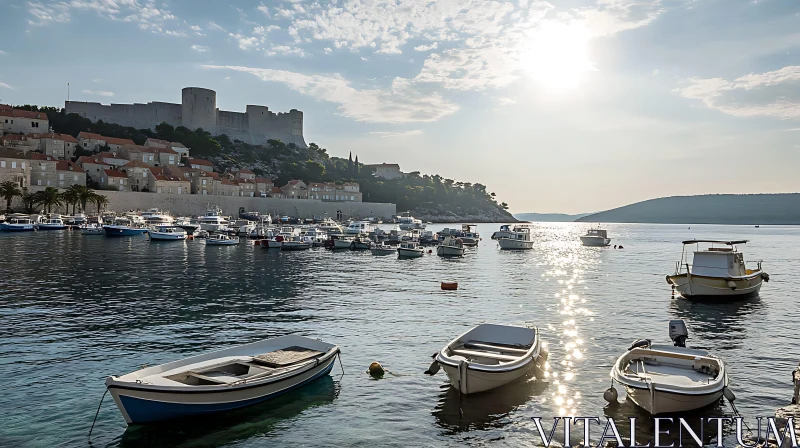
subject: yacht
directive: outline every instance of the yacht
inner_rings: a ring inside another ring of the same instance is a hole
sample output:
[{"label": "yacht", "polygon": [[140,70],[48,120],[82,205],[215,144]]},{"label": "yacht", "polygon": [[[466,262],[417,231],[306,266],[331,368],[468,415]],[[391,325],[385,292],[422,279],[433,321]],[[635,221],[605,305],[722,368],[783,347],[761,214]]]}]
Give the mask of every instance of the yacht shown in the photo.
[{"label": "yacht", "polygon": [[38,230],[65,230],[67,227],[59,214],[50,214],[49,216],[41,220],[36,226]]},{"label": "yacht", "polygon": [[255,228],[257,224],[256,222],[246,219],[239,219],[230,224],[231,227],[236,229],[236,235],[241,236],[248,237]]},{"label": "yacht", "polygon": [[202,230],[206,230],[211,232],[216,231],[223,227],[227,226],[228,222],[221,214],[221,209],[214,207],[214,208],[207,210],[204,215],[198,218],[198,222]]},{"label": "yacht", "polygon": [[83,213],[78,213],[72,216],[63,218],[66,226],[77,229],[87,223],[87,216]]},{"label": "yacht", "polygon": [[419,219],[414,218],[409,212],[403,212],[398,215],[397,222],[401,230],[420,229],[424,229],[425,227],[424,223]]},{"label": "yacht", "polygon": [[497,240],[500,248],[504,250],[527,250],[532,249],[534,243],[530,232],[530,228],[522,227],[513,231],[507,236],[503,236]]},{"label": "yacht", "polygon": [[611,239],[607,235],[607,230],[598,228],[593,229],[589,229],[586,234],[580,237],[581,242],[584,246],[603,247],[610,245]]},{"label": "yacht", "polygon": [[[737,250],[737,245],[746,244],[747,240],[730,241],[708,240],[689,240],[683,242],[683,248],[681,260],[676,263],[675,274],[666,276],[667,283],[682,296],[686,298],[741,298],[758,294],[763,281],[769,281],[769,275],[762,270],[761,261],[757,261],[754,269],[747,269],[743,254]],[[696,246],[693,255],[692,264],[689,264],[686,246]],[[710,245],[704,249],[700,248],[700,244]]]},{"label": "yacht", "polygon": [[328,238],[328,234],[320,229],[315,227],[311,227],[301,234],[312,242],[313,246],[318,247],[324,246]]},{"label": "yacht", "polygon": [[491,239],[496,240],[505,237],[509,237],[515,232],[517,232],[521,229],[525,228],[530,229],[530,225],[526,224],[505,224],[500,226],[500,230],[496,231],[491,235]]},{"label": "yacht", "polygon": [[317,226],[319,229],[330,234],[342,234],[343,230],[341,226],[330,218],[326,216]]},{"label": "yacht", "polygon": [[368,234],[374,231],[375,226],[366,221],[352,221],[345,230],[344,233],[348,235]]},{"label": "yacht", "polygon": [[7,216],[5,222],[0,223],[0,230],[5,231],[35,231],[35,225],[33,221],[29,215],[19,214],[12,214]]},{"label": "yacht", "polygon": [[175,222],[175,218],[168,214],[160,211],[156,208],[151,208],[141,213],[141,218],[144,220],[144,224],[149,226],[158,225],[165,225],[172,226]]}]

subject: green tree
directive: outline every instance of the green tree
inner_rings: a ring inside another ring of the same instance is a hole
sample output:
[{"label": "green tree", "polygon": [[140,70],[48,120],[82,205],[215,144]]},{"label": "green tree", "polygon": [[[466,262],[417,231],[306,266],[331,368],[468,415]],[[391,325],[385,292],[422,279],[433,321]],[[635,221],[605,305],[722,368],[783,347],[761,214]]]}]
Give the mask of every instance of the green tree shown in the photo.
[{"label": "green tree", "polygon": [[6,209],[9,214],[11,210],[11,204],[14,197],[21,196],[23,193],[19,186],[16,182],[11,181],[7,181],[0,184],[0,197],[6,200]]},{"label": "green tree", "polygon": [[51,213],[52,207],[57,207],[62,205],[63,201],[62,197],[57,188],[51,187],[46,187],[45,190],[40,191],[36,193],[36,202],[43,207],[46,213]]},{"label": "green tree", "polygon": [[92,193],[92,197],[91,199],[93,203],[97,206],[97,214],[100,215],[103,208],[108,205],[109,201],[108,197],[104,195]]},{"label": "green tree", "polygon": [[76,211],[76,206],[80,199],[80,193],[81,189],[85,189],[87,187],[80,185],[73,185],[68,188],[65,191],[62,195],[64,201],[69,208],[70,204],[72,207],[72,214],[74,215]]},{"label": "green tree", "polygon": [[80,202],[82,211],[85,213],[87,210],[87,203],[91,201],[93,196],[95,195],[95,192],[87,187],[83,186],[78,186],[82,188],[77,188],[78,194],[78,201]]},{"label": "green tree", "polygon": [[30,191],[24,187],[22,189],[21,199],[23,203],[25,213],[31,214],[35,213],[35,208],[37,200],[36,193]]},{"label": "green tree", "polygon": [[325,174],[325,166],[321,163],[312,160],[308,160],[305,164],[305,177],[308,182],[318,182],[322,180]]}]

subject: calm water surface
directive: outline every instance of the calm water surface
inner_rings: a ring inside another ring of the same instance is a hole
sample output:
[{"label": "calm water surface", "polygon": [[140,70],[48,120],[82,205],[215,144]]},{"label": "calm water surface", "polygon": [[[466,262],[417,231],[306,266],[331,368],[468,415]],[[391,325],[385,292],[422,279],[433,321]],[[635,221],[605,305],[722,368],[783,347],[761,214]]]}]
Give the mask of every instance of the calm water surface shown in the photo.
[{"label": "calm water surface", "polygon": [[[279,252],[242,243],[237,247],[207,247],[201,242],[151,243],[145,238],[108,239],[71,232],[0,233],[0,380],[4,389],[0,398],[0,446],[86,446],[86,435],[103,391],[105,377],[211,350],[291,333],[317,337],[341,346],[345,375],[336,367],[331,376],[279,399],[214,419],[128,428],[109,396],[103,404],[91,443],[95,446],[453,446],[474,445],[530,446],[540,441],[531,417],[560,415],[640,417],[640,432],[648,432],[653,422],[630,403],[607,409],[603,397],[612,363],[635,338],[647,338],[668,343],[667,320],[685,318],[690,330],[689,346],[710,349],[727,361],[738,410],[747,417],[771,415],[791,398],[790,372],[800,357],[795,335],[800,317],[796,273],[800,271],[800,227],[609,225],[609,233],[625,250],[580,247],[578,237],[588,226],[581,224],[542,223],[535,226],[535,250],[525,252],[501,252],[489,238],[498,225],[479,225],[484,240],[462,259],[449,260],[431,256],[410,260],[373,256],[368,252]],[[431,378],[421,374],[430,364],[430,355],[458,334],[481,322],[538,325],[550,349],[548,378],[461,399],[447,385],[443,371]],[[750,239],[752,243],[743,247],[746,260],[762,259],[771,279],[758,298],[727,304],[708,305],[673,298],[664,279],[680,256],[680,241],[692,237]],[[381,380],[372,380],[364,371],[376,359],[393,372]],[[455,292],[440,291],[439,280],[456,279],[461,287]],[[728,405],[708,411],[706,415],[732,415]]]}]

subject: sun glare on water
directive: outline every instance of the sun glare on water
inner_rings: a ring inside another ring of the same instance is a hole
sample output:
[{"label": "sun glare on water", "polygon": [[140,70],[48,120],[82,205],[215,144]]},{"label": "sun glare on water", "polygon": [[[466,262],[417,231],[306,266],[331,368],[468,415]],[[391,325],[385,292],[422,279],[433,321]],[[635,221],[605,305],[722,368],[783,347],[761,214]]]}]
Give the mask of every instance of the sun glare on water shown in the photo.
[{"label": "sun glare on water", "polygon": [[587,29],[581,23],[549,23],[542,26],[532,37],[531,47],[523,59],[523,68],[537,84],[547,91],[555,93],[573,90],[579,87],[583,76],[586,72],[595,70],[587,55],[587,44],[591,37]]}]

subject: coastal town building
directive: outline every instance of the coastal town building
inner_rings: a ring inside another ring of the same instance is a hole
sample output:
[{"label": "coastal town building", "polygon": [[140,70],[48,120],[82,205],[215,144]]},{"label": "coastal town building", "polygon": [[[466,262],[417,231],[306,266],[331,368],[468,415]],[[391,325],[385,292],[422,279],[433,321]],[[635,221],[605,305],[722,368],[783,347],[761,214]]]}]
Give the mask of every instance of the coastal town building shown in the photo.
[{"label": "coastal town building", "polygon": [[77,163],[82,169],[84,169],[88,178],[94,180],[95,182],[99,182],[105,171],[113,168],[113,166],[94,157],[88,156],[82,156],[78,158]]},{"label": "coastal town building", "polygon": [[38,150],[44,154],[59,159],[72,159],[75,155],[75,149],[78,143],[77,139],[67,134],[53,133],[40,134],[36,133],[25,135],[29,141],[38,141]]},{"label": "coastal town building", "polygon": [[57,186],[57,175],[56,171],[57,165],[57,161],[54,157],[45,155],[38,152],[29,152],[27,156],[30,162],[30,185],[41,186]]},{"label": "coastal town building", "polygon": [[77,137],[78,143],[84,150],[97,152],[106,147],[111,151],[118,151],[127,145],[135,145],[134,140],[109,137],[104,136],[94,133],[84,132],[80,132]]},{"label": "coastal town building", "polygon": [[183,177],[174,175],[167,169],[162,167],[154,167],[149,170],[150,174],[148,178],[149,186],[149,191],[155,193],[184,194],[191,194],[191,182]]},{"label": "coastal town building", "polygon": [[156,150],[152,148],[136,145],[125,145],[122,149],[122,155],[128,160],[137,160],[151,166],[157,166]]},{"label": "coastal town building", "polygon": [[181,103],[151,102],[145,103],[103,105],[99,103],[70,101],[65,102],[66,113],[76,113],[95,122],[99,120],[142,129],[154,129],[158,125],[165,122],[175,127],[182,126],[192,130],[201,128],[213,135],[225,134],[232,140],[237,139],[248,143],[263,144],[270,139],[277,139],[287,144],[292,143],[300,147],[307,147],[303,135],[303,112],[293,109],[286,113],[274,113],[265,106],[247,105],[244,112],[221,111],[217,108],[216,91],[195,87],[185,87],[181,93]]},{"label": "coastal town building", "polygon": [[10,149],[0,148],[0,183],[10,181],[17,183],[22,187],[27,187],[30,183],[31,168],[30,163],[22,152]]},{"label": "coastal town building", "polygon": [[271,192],[274,186],[272,179],[266,178],[255,178],[256,186],[256,195],[263,197],[267,197]]},{"label": "coastal town building", "polygon": [[104,169],[98,181],[102,188],[121,191],[129,191],[127,179],[126,175],[120,171],[112,169]]},{"label": "coastal town building", "polygon": [[347,183],[340,185],[333,183],[311,183],[308,188],[309,192],[308,199],[325,201],[362,202],[362,196],[359,184],[355,183]]},{"label": "coastal town building", "polygon": [[254,179],[236,179],[235,182],[237,182],[240,188],[240,195],[246,197],[254,197],[256,194],[256,183]]},{"label": "coastal town building", "polygon": [[240,169],[242,170],[237,170],[231,171],[231,173],[234,177],[238,179],[255,180],[256,176],[254,172],[252,170],[246,169]]},{"label": "coastal town building", "polygon": [[0,131],[0,135],[12,133],[13,134],[45,133],[49,133],[49,120],[47,116],[44,112],[32,112],[23,110],[15,109],[11,105],[0,104],[0,121],[3,127]]},{"label": "coastal town building", "polygon": [[0,146],[21,151],[25,153],[38,150],[39,146],[39,141],[30,139],[26,136],[21,134],[6,134],[0,138]]},{"label": "coastal town building", "polygon": [[217,195],[226,196],[240,196],[240,187],[238,183],[234,181],[227,179],[222,178],[219,182],[217,189]]},{"label": "coastal town building", "polygon": [[127,175],[130,191],[136,191],[140,192],[149,191],[149,179],[151,166],[137,160],[129,161],[118,169]]},{"label": "coastal town building", "polygon": [[158,167],[159,166],[176,165],[180,162],[181,158],[178,153],[169,148],[155,148]]},{"label": "coastal town building", "polygon": [[281,192],[282,191],[286,198],[293,199],[308,199],[308,186],[301,180],[290,180],[287,184],[281,187]]},{"label": "coastal town building", "polygon": [[102,152],[98,153],[96,157],[104,162],[117,168],[126,164],[130,161],[121,154],[114,151],[109,151],[107,152]]},{"label": "coastal town building", "polygon": [[269,195],[269,197],[281,199],[286,199],[287,197],[283,192],[281,188],[277,187],[273,187]]},{"label": "coastal town building", "polygon": [[188,160],[188,164],[191,168],[198,169],[208,172],[213,172],[213,163],[207,160],[190,158]]},{"label": "coastal town building", "polygon": [[82,168],[72,161],[59,160],[56,165],[56,169],[58,184],[58,188],[69,188],[70,186],[77,185],[86,186],[86,173]]},{"label": "coastal town building", "polygon": [[392,164],[382,163],[378,164],[365,165],[365,167],[374,169],[375,171],[374,176],[386,179],[395,179],[404,177],[404,174],[400,170],[399,164]]}]

